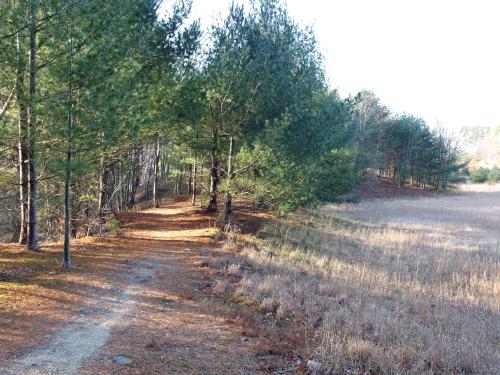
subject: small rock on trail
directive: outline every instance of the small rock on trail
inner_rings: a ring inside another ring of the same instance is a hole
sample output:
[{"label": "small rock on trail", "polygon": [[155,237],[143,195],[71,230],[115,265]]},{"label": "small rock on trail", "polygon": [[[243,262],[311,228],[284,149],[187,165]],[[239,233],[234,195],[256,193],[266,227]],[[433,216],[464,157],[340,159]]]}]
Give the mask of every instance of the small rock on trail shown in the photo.
[{"label": "small rock on trail", "polygon": [[126,356],[122,355],[118,355],[113,358],[113,360],[114,362],[120,365],[131,365],[133,362],[134,361],[130,358]]}]

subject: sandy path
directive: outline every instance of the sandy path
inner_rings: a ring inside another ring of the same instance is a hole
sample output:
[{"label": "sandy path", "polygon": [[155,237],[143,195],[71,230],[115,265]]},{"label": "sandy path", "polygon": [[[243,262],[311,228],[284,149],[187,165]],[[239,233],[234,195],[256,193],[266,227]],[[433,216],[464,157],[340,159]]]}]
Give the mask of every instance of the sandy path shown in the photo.
[{"label": "sandy path", "polygon": [[[122,374],[251,374],[258,373],[255,354],[259,349],[258,339],[241,342],[242,328],[228,321],[232,308],[212,299],[209,291],[211,278],[199,265],[207,257],[210,234],[208,227],[210,217],[206,217],[184,203],[177,203],[165,208],[124,215],[125,230],[120,239],[122,248],[125,242],[134,254],[131,261],[126,261],[107,278],[111,281],[103,292],[87,300],[86,306],[80,309],[80,314],[49,338],[46,344],[0,366],[0,374],[22,374],[33,375],[44,374],[68,375],[79,374],[110,374],[116,371]],[[133,361],[129,366],[119,365],[112,360],[117,355],[125,355]],[[137,256],[138,248],[141,256]]]},{"label": "sandy path", "polygon": [[[97,305],[88,300],[88,306],[81,309],[81,317],[68,324],[53,336],[48,346],[34,350],[23,357],[13,361],[12,365],[2,369],[8,375],[22,374],[33,375],[56,374],[77,374],[83,361],[91,357],[105,344],[108,339],[111,329],[115,327],[127,313],[134,309],[138,297],[142,291],[141,284],[132,283],[124,290],[111,286],[116,295],[102,296],[99,300]],[[137,270],[130,279],[148,279],[154,276],[154,271],[147,259],[137,265]]]}]

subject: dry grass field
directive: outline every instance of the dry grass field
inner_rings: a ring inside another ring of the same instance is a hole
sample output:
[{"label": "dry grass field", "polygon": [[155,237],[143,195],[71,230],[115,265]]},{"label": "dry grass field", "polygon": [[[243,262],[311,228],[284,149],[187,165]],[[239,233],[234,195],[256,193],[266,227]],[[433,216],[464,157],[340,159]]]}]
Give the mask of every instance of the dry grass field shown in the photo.
[{"label": "dry grass field", "polygon": [[[330,205],[266,227],[264,239],[255,246],[244,246],[238,258],[230,259],[226,273],[239,281],[232,286],[235,295],[241,302],[253,305],[285,327],[291,320],[303,325],[304,347],[329,373],[412,374],[500,374],[500,186],[480,188],[469,187],[462,193],[429,198],[366,201],[356,205]],[[217,287],[224,289],[229,281],[221,279]]]}]

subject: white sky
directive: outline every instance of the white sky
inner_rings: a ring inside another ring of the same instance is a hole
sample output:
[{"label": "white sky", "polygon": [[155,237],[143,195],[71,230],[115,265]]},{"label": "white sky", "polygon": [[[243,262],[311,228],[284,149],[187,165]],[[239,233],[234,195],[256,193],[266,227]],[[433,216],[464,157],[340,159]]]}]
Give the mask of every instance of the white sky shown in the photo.
[{"label": "white sky", "polygon": [[[438,122],[451,130],[456,130],[465,125],[481,125],[492,126],[500,124],[500,6],[500,0],[283,0],[287,5],[291,16],[302,24],[313,26],[322,52],[325,57],[325,65],[331,86],[339,89],[341,95],[355,94],[362,89],[369,89],[375,92],[387,106],[395,112],[408,112],[422,117],[432,126]],[[203,26],[207,27],[220,15],[226,15],[231,0],[193,0],[193,17],[201,19]]]}]

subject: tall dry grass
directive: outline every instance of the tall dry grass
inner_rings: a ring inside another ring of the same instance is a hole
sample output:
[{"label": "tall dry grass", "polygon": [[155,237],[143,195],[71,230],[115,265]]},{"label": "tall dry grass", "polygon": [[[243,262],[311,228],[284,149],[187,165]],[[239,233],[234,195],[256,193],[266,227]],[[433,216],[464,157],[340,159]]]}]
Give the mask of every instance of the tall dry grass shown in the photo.
[{"label": "tall dry grass", "polygon": [[325,368],[344,374],[360,370],[375,374],[500,374],[500,188],[485,192],[471,192],[445,197],[405,200],[383,200],[367,201],[357,205],[333,205],[300,215],[287,222],[276,223],[266,228],[265,239],[258,246],[245,247],[227,270],[232,275],[241,274],[234,293],[241,301],[255,305],[281,322],[291,319],[302,322],[307,332],[304,343]]}]

